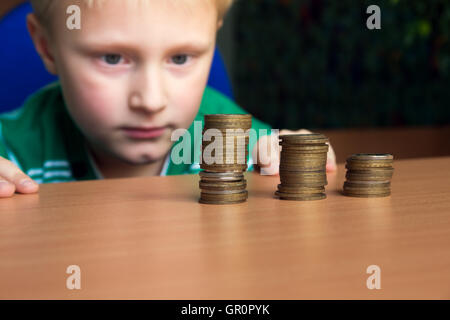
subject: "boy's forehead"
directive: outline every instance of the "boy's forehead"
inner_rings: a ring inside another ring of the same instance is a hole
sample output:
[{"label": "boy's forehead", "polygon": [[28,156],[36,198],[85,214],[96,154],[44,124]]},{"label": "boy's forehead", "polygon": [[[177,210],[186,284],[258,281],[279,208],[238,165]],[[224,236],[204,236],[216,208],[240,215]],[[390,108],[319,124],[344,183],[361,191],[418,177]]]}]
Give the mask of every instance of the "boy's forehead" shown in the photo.
[{"label": "boy's forehead", "polygon": [[[64,42],[78,40],[75,42],[91,46],[100,45],[110,42],[120,43],[124,46],[129,44],[135,47],[170,46],[177,44],[189,42],[195,43],[199,47],[209,47],[214,40],[217,29],[217,16],[214,1],[206,0],[110,0],[106,1],[95,0],[91,3],[82,0],[77,2],[81,4],[81,30],[74,32],[65,27],[66,22],[60,20],[57,24],[63,24],[63,38],[57,37]],[[67,5],[74,4],[73,0],[64,0],[59,4]]]},{"label": "boy's forehead", "polygon": [[144,22],[150,17],[161,25],[173,23],[181,23],[189,25],[195,23],[207,23],[211,21],[217,22],[217,9],[214,1],[208,0],[107,0],[65,0],[59,1],[55,1],[55,9],[53,13],[57,13],[62,19],[55,18],[58,26],[65,26],[68,18],[68,8],[74,4],[79,5],[80,9],[81,23],[86,22],[90,23],[90,27],[94,27],[103,23],[111,22],[112,25],[122,22],[137,24]]}]

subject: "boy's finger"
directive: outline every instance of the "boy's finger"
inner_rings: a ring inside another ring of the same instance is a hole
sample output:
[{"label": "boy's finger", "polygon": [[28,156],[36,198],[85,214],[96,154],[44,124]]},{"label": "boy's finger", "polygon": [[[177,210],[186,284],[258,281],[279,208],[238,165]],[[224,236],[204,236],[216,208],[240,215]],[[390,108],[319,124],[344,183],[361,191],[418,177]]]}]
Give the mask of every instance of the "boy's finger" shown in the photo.
[{"label": "boy's finger", "polygon": [[311,134],[312,132],[308,130],[304,129],[302,129],[294,131],[286,129],[281,129],[279,133],[281,135],[298,134]]},{"label": "boy's finger", "polygon": [[4,158],[0,158],[0,175],[2,178],[15,186],[15,190],[20,193],[35,193],[39,190],[39,185],[26,175],[15,165],[10,161]]},{"label": "boy's finger", "polygon": [[8,181],[1,178],[0,179],[0,198],[6,198],[11,197],[13,196],[15,192],[15,188],[14,184],[13,184]]},{"label": "boy's finger", "polygon": [[271,175],[278,174],[279,170],[279,153],[278,136],[274,135],[268,135],[266,136],[262,136],[258,141],[252,151],[252,157],[256,160],[257,168],[259,168],[261,175]]},{"label": "boy's finger", "polygon": [[333,172],[337,170],[336,159],[335,153],[331,145],[329,143],[329,150],[327,154],[327,160],[326,171],[329,172]]}]

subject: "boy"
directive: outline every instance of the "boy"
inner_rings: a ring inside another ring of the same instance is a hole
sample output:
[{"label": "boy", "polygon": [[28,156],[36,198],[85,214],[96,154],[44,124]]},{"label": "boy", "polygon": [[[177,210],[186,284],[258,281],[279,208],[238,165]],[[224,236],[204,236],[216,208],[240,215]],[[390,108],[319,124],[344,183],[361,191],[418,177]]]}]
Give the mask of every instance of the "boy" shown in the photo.
[{"label": "boy", "polygon": [[[59,82],[46,87],[35,94],[18,111],[0,116],[0,197],[10,197],[15,193],[37,193],[39,183],[65,182],[79,180],[192,173],[199,171],[196,166],[187,164],[175,165],[169,157],[172,146],[171,133],[180,128],[188,129],[192,133],[194,120],[201,120],[206,113],[246,113],[213,89],[205,88],[214,51],[217,31],[233,0],[31,0],[34,10],[27,20],[28,27],[36,48],[48,71],[59,76]],[[72,30],[67,27],[68,9],[73,4],[81,9],[81,28]],[[271,153],[269,162],[269,173],[277,173],[278,153]],[[253,129],[270,128],[266,124],[254,119]],[[276,147],[276,137],[260,137],[259,143],[267,138]],[[329,170],[335,168],[333,154],[330,152]]]}]

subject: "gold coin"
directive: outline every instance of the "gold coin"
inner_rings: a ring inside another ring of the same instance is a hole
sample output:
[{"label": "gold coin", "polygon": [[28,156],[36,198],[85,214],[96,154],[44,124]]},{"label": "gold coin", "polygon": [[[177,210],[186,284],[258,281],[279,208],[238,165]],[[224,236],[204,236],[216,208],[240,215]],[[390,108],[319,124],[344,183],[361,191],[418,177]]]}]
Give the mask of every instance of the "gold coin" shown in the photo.
[{"label": "gold coin", "polygon": [[203,204],[218,205],[236,204],[243,203],[247,201],[247,198],[243,199],[234,201],[218,201],[199,199],[199,203]]},{"label": "gold coin", "polygon": [[292,180],[281,180],[281,184],[284,185],[294,185],[308,187],[322,187],[327,185],[327,181],[312,182],[310,181]]},{"label": "gold coin", "polygon": [[378,176],[370,174],[354,174],[347,172],[346,175],[346,180],[349,181],[355,182],[370,181],[375,181],[386,182],[390,181],[390,177],[382,176]]},{"label": "gold coin", "polygon": [[324,170],[311,171],[285,170],[283,169],[278,171],[280,176],[293,177],[315,178],[326,178],[326,171]]},{"label": "gold coin", "polygon": [[310,161],[317,160],[315,161],[321,160],[325,160],[327,159],[327,155],[326,153],[316,154],[293,154],[285,152],[286,151],[281,151],[280,156],[281,159],[305,161]]},{"label": "gold coin", "polygon": [[321,165],[326,164],[327,159],[326,158],[322,159],[315,159],[311,158],[309,159],[295,158],[291,158],[281,157],[280,159],[280,163],[289,164],[314,164]]},{"label": "gold coin", "polygon": [[[298,163],[292,162],[284,162],[280,164],[280,168],[281,168],[286,171],[302,171],[302,169],[307,168],[311,168],[315,167],[318,168],[314,171],[325,170],[326,166],[326,162],[296,162]],[[288,167],[293,168],[292,170],[288,169]]]},{"label": "gold coin", "polygon": [[204,181],[239,181],[244,179],[244,175],[242,171],[236,172],[219,172],[221,173],[216,172],[200,171],[199,174],[201,180]]},{"label": "gold coin", "polygon": [[375,169],[378,168],[392,168],[392,163],[382,162],[378,162],[364,161],[366,162],[347,161],[346,166],[347,169],[352,170],[369,170],[373,168]]},{"label": "gold coin", "polygon": [[218,164],[212,164],[210,165],[203,163],[201,165],[200,163],[201,170],[202,169],[213,172],[219,172],[238,171],[247,171],[247,164],[229,164],[231,165],[225,164],[220,165]]},{"label": "gold coin", "polygon": [[237,121],[235,120],[244,121],[251,121],[252,117],[250,114],[209,114],[204,116],[205,121]]},{"label": "gold coin", "polygon": [[344,190],[343,194],[346,196],[352,197],[369,198],[386,197],[391,195],[391,192],[389,191],[384,193],[376,194],[357,194],[349,192],[345,190]]},{"label": "gold coin", "polygon": [[283,135],[279,136],[283,143],[292,144],[323,144],[328,142],[328,139],[322,134],[317,133],[313,133],[311,134],[295,134]]},{"label": "gold coin", "polygon": [[[205,143],[209,143],[213,142],[217,139],[222,139],[223,142],[231,141],[229,142],[238,141],[249,141],[249,135],[232,135],[224,134],[218,135],[220,134],[215,134],[211,133],[210,135],[211,139],[209,140],[208,141],[206,137],[204,138],[202,138],[202,142]],[[203,137],[205,134],[206,133],[203,133]]]},{"label": "gold coin", "polygon": [[212,160],[205,161],[200,164],[201,169],[202,167],[202,165],[207,166],[246,166],[247,164],[246,159],[242,159],[232,160],[234,159],[222,160],[223,159],[216,160],[212,159]]},{"label": "gold coin", "polygon": [[304,160],[306,159],[293,158],[289,159],[289,158],[282,157],[280,160],[280,164],[293,165],[325,165],[327,161],[327,159],[314,159]]},{"label": "gold coin", "polygon": [[205,194],[218,195],[228,195],[241,193],[245,188],[240,188],[236,190],[226,190],[208,189],[203,189],[201,190],[202,196],[203,198]]},{"label": "gold coin", "polygon": [[276,191],[275,194],[277,196],[281,199],[284,200],[304,201],[309,201],[325,199],[326,198],[326,194],[325,193],[313,194],[304,195],[296,194],[283,193],[283,192]]},{"label": "gold coin", "polygon": [[287,152],[295,154],[299,153],[300,154],[305,154],[327,153],[329,148],[329,146],[325,144],[313,145],[293,145],[285,143],[280,143],[281,147],[281,151]]},{"label": "gold coin", "polygon": [[302,169],[304,170],[300,170],[292,171],[294,170],[287,171],[283,169],[279,171],[280,177],[293,178],[311,179],[318,180],[326,179],[327,175],[324,173],[319,173],[316,171]]},{"label": "gold coin", "polygon": [[234,128],[212,128],[206,127],[201,131],[204,135],[206,131],[211,130],[211,135],[214,136],[216,135],[213,133],[219,133],[223,135],[223,136],[238,137],[249,137],[249,133],[248,129]]},{"label": "gold coin", "polygon": [[201,192],[201,198],[202,200],[211,201],[238,201],[249,198],[248,197],[248,193],[245,189],[244,191],[240,190],[238,193],[224,194],[213,194]]},{"label": "gold coin", "polygon": [[217,189],[230,190],[232,189],[243,188],[245,189],[247,185],[245,178],[244,180],[229,182],[224,182],[220,181],[214,182],[210,182],[200,181],[198,186],[202,189],[206,189],[210,188]]},{"label": "gold coin", "polygon": [[284,193],[293,193],[308,194],[323,193],[325,192],[325,188],[323,186],[317,187],[293,186],[295,187],[289,186],[287,186],[283,184],[279,184],[278,187],[278,191]]},{"label": "gold coin", "polygon": [[[248,145],[247,143],[244,143],[240,144],[215,144],[214,147],[208,148],[209,152],[223,152],[225,153],[229,151],[234,152],[241,152],[243,151],[248,152]],[[204,150],[209,146],[209,142],[208,144],[203,144],[203,150]]]},{"label": "gold coin", "polygon": [[384,168],[370,168],[354,170],[355,169],[349,169],[347,170],[347,174],[358,175],[371,175],[379,177],[383,177],[392,178],[394,169],[392,167],[388,168],[386,167]]},{"label": "gold coin", "polygon": [[346,193],[349,194],[356,194],[369,195],[382,194],[389,193],[391,188],[368,189],[370,188],[359,189],[346,187],[342,190]]},{"label": "gold coin", "polygon": [[310,172],[314,172],[324,167],[325,166],[312,166],[314,165],[308,166],[301,166],[295,165],[288,166],[290,165],[280,165],[280,170],[288,170],[291,172],[303,173]]},{"label": "gold coin", "polygon": [[221,155],[203,156],[203,162],[208,163],[216,162],[220,161],[224,163],[227,161],[234,161],[238,160],[243,159],[245,164],[247,157],[247,155],[243,154],[242,155],[226,156]]},{"label": "gold coin", "polygon": [[365,153],[362,153],[358,154],[354,154],[349,157],[348,160],[367,160],[372,161],[376,160],[387,161],[392,161],[393,159],[393,155],[391,154],[377,154]]},{"label": "gold coin", "polygon": [[201,163],[210,164],[229,164],[241,162],[240,164],[246,164],[248,156],[246,155],[237,155],[233,157],[223,156],[217,155],[215,156],[206,156],[202,157],[202,159]]},{"label": "gold coin", "polygon": [[322,152],[324,151],[318,152],[319,151],[314,152],[308,151],[306,150],[302,151],[285,148],[281,146],[281,151],[280,153],[287,155],[303,157],[322,157],[327,155],[327,152]]},{"label": "gold coin", "polygon": [[377,181],[363,181],[357,182],[351,181],[347,181],[345,182],[344,183],[344,187],[351,188],[386,188],[390,187],[390,183],[389,181],[387,182],[381,181],[383,182]]},{"label": "gold coin", "polygon": [[215,144],[214,147],[211,147],[207,149],[205,148],[209,146],[209,144],[203,144],[203,149],[202,147],[203,153],[207,152],[204,150],[208,150],[208,152],[212,153],[216,152],[217,153],[224,153],[231,152],[235,153],[240,152],[248,152],[248,144],[246,143],[244,144],[233,144],[225,145]]},{"label": "gold coin", "polygon": [[[227,147],[229,146],[224,147],[220,146],[216,148],[207,151],[209,152],[212,154],[237,154],[242,153],[242,154],[250,152],[248,150],[248,146],[244,145],[245,146],[241,146]],[[203,154],[207,153],[204,151],[203,150]]]},{"label": "gold coin", "polygon": [[326,179],[326,175],[324,174],[319,174],[309,175],[309,173],[313,173],[316,171],[309,171],[303,170],[305,171],[291,171],[288,173],[284,172],[284,171],[279,174],[281,178],[299,178],[313,180],[324,180]]},{"label": "gold coin", "polygon": [[205,126],[203,127],[210,128],[238,128],[247,129],[251,128],[252,119],[251,115],[225,115],[218,114],[214,115],[205,115],[204,120]]},{"label": "gold coin", "polygon": [[224,151],[216,150],[215,150],[208,154],[205,151],[203,154],[204,157],[228,157],[245,156],[249,154],[247,151],[242,151],[229,149],[227,150],[222,150]]},{"label": "gold coin", "polygon": [[381,167],[377,168],[366,168],[358,169],[346,168],[349,170],[346,172],[349,172],[357,174],[373,174],[371,173],[378,175],[392,175],[394,168],[390,167]]}]

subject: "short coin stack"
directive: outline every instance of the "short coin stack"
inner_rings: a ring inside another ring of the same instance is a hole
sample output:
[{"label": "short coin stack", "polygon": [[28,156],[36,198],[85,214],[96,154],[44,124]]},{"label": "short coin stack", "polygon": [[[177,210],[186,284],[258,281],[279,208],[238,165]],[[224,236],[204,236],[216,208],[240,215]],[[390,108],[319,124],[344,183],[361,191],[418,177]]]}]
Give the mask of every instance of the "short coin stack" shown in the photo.
[{"label": "short coin stack", "polygon": [[325,188],[327,184],[326,169],[328,146],[328,140],[323,134],[294,134],[292,135],[284,135],[280,136],[281,153],[280,158],[280,167],[279,171],[281,184],[278,185],[278,189],[275,193],[280,199],[304,201],[326,199]]},{"label": "short coin stack", "polygon": [[354,154],[347,159],[346,166],[347,170],[346,177],[343,188],[343,195],[355,197],[382,197],[389,196],[391,192],[390,188],[391,184],[391,180],[393,173],[393,155],[389,154]]},{"label": "short coin stack", "polygon": [[209,204],[229,204],[245,202],[248,197],[248,193],[246,189],[246,181],[244,178],[244,173],[247,169],[248,146],[249,140],[248,131],[251,127],[252,122],[251,115],[237,114],[215,114],[215,115],[205,115],[205,123],[203,131],[202,160],[200,167],[205,171],[200,172],[200,179],[199,186],[201,190],[200,203]]}]

